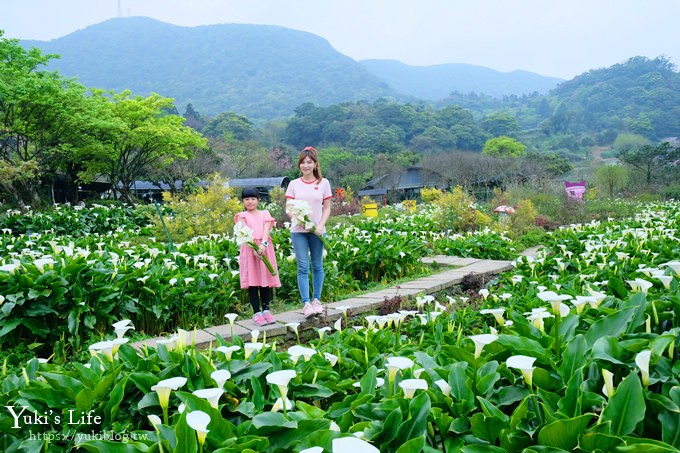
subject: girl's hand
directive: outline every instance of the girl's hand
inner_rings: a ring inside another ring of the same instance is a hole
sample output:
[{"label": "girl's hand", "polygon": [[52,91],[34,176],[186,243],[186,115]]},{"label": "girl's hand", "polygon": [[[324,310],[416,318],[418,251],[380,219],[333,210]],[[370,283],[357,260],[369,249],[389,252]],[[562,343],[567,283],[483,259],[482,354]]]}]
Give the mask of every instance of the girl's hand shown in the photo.
[{"label": "girl's hand", "polygon": [[325,225],[323,224],[317,224],[314,233],[319,236],[321,236],[326,232]]},{"label": "girl's hand", "polygon": [[266,250],[266,247],[262,246],[264,245],[259,245],[259,247],[257,253],[261,258],[264,254]]}]

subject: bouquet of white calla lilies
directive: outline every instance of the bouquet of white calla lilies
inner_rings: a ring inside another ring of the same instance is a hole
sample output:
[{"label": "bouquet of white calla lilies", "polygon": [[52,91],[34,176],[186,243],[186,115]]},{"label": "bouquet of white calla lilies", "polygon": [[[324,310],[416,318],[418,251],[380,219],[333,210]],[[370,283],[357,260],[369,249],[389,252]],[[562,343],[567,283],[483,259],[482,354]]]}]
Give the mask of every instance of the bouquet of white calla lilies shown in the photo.
[{"label": "bouquet of white calla lilies", "polygon": [[[300,225],[306,230],[316,234],[317,228],[315,223],[311,219],[312,210],[309,204],[303,200],[288,200],[286,204],[286,212],[291,215],[291,222],[292,226]],[[316,236],[323,242],[324,247],[328,248],[328,244],[323,236],[320,234]]]},{"label": "bouquet of white calla lilies", "polygon": [[237,245],[241,246],[245,244],[255,251],[258,257],[260,257],[270,273],[275,277],[276,273],[271,263],[265,254],[259,254],[259,245],[255,242],[252,229],[250,228],[242,222],[236,222],[233,230],[236,240]]}]

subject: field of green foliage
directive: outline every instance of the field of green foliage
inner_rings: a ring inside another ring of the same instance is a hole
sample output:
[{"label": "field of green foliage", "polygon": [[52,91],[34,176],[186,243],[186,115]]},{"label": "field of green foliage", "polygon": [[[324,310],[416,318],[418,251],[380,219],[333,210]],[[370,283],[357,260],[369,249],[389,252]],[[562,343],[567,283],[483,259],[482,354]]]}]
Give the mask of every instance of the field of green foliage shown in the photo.
[{"label": "field of green foliage", "polygon": [[[515,260],[515,268],[475,294],[483,309],[473,311],[466,295],[424,295],[390,315],[358,317],[346,310],[341,321],[302,344],[282,347],[254,331],[250,339],[221,340],[207,351],[192,347],[192,329],[247,316],[239,296],[235,242],[228,231],[170,244],[151,240],[153,228],[136,209],[121,207],[63,208],[44,214],[7,213],[0,238],[0,340],[4,361],[0,391],[0,451],[67,451],[77,446],[88,451],[218,452],[268,451],[499,452],[548,452],[677,451],[680,446],[680,393],[677,339],[680,322],[680,204],[668,202],[636,206],[636,216],[562,227],[540,237],[545,248],[537,258],[517,258],[517,244],[491,220],[485,229],[464,233],[442,230],[442,207],[337,224],[327,235],[332,247],[325,262],[330,301],[374,283],[389,282],[425,271],[420,258],[437,253]],[[283,286],[276,296],[295,303],[295,266],[285,228],[274,234]],[[128,344],[130,332],[167,336],[154,347],[136,350]],[[6,352],[29,345],[36,358]],[[301,343],[296,325],[289,325],[291,341]]]}]

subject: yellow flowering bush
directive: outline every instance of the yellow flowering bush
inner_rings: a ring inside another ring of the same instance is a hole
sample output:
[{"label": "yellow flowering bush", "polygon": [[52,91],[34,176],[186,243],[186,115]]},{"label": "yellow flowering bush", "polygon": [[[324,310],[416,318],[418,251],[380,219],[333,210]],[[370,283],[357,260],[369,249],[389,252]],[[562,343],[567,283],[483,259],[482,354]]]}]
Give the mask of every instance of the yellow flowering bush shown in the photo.
[{"label": "yellow flowering bush", "polygon": [[420,193],[423,203],[432,203],[439,199],[443,192],[437,188],[431,188],[425,187],[421,189]]},{"label": "yellow flowering bush", "polygon": [[517,237],[536,227],[536,222],[537,212],[533,204],[530,200],[525,199],[519,201],[516,205],[515,212],[511,216],[510,236]]},{"label": "yellow flowering bush", "polygon": [[[163,197],[165,202],[164,217],[165,223],[173,240],[184,241],[196,236],[203,236],[211,234],[230,234],[233,230],[235,214],[242,210],[242,205],[239,199],[235,196],[233,188],[225,187],[223,179],[216,175],[209,178],[205,189],[181,199],[168,193],[164,193]],[[165,237],[159,218],[157,220],[158,237]]]},{"label": "yellow flowering bush", "polygon": [[439,208],[435,216],[435,220],[442,230],[452,230],[456,232],[463,231],[473,231],[482,228],[491,224],[491,218],[478,210],[476,204],[475,199],[464,191],[459,185],[450,192],[444,192],[433,204]]}]

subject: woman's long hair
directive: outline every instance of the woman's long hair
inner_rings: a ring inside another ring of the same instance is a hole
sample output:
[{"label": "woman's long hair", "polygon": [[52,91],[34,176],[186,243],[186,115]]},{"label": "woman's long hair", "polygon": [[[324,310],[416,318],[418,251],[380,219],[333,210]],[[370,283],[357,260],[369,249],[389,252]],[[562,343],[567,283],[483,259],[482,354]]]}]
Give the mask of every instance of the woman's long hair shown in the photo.
[{"label": "woman's long hair", "polygon": [[312,146],[308,146],[302,150],[299,156],[298,161],[298,169],[305,158],[308,157],[312,159],[315,164],[315,167],[313,171],[313,174],[317,180],[317,184],[321,182],[322,178],[322,172],[320,166],[318,155],[318,151]]}]

